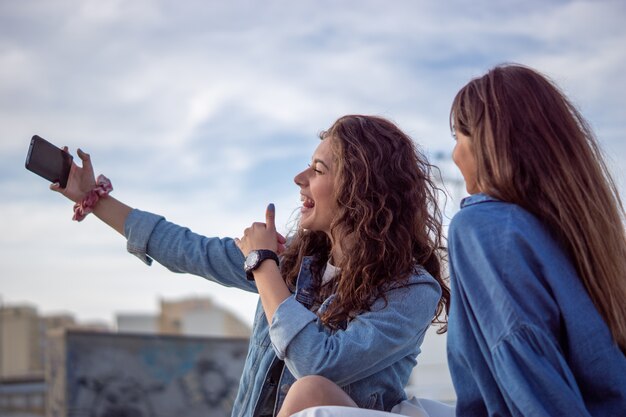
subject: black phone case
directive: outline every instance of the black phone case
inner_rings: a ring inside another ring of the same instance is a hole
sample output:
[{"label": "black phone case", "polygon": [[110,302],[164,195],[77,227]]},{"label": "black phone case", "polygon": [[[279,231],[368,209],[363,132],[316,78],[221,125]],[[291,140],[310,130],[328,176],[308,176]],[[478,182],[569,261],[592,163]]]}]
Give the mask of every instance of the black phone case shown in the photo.
[{"label": "black phone case", "polygon": [[71,155],[37,135],[34,135],[31,140],[26,160],[25,167],[32,172],[52,182],[58,182],[62,189],[66,187],[73,159]]}]

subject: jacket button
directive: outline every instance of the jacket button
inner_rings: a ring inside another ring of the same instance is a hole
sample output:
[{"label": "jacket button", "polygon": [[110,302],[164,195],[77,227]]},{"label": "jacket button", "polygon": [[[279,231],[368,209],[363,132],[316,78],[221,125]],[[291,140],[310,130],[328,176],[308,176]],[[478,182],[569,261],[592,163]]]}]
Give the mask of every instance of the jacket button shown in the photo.
[{"label": "jacket button", "polygon": [[290,385],[288,384],[283,384],[280,389],[282,394],[286,395],[288,392],[290,388]]}]

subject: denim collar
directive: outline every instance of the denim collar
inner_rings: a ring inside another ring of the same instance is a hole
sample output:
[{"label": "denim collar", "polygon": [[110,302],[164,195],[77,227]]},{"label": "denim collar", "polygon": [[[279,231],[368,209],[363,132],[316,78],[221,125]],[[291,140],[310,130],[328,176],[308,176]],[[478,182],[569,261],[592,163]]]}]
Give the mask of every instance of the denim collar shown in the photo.
[{"label": "denim collar", "polygon": [[496,202],[501,201],[486,194],[482,193],[476,193],[462,199],[460,206],[462,209],[469,206],[486,202]]}]

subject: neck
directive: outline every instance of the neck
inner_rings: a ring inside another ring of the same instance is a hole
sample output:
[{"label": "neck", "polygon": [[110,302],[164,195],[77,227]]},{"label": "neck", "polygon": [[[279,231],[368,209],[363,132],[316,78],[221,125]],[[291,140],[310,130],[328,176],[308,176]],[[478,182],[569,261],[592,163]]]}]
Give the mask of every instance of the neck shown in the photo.
[{"label": "neck", "polygon": [[332,265],[336,265],[341,261],[343,257],[343,253],[341,248],[339,244],[337,244],[333,243],[331,248],[329,261]]}]

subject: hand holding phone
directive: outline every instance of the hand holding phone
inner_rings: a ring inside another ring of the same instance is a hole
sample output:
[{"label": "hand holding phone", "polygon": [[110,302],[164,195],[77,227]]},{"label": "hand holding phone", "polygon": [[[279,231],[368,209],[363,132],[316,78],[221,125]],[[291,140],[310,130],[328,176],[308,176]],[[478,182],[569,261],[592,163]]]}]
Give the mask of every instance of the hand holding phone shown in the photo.
[{"label": "hand holding phone", "polygon": [[59,183],[60,188],[66,188],[73,160],[73,156],[37,135],[34,135],[31,140],[26,160],[25,167],[29,170],[53,183]]},{"label": "hand holding phone", "polygon": [[[113,189],[109,180],[104,177],[96,181],[90,155],[77,148],[77,154],[81,162],[82,167],[73,162],[73,157],[67,151],[67,147],[61,149],[42,138],[36,135],[32,137],[25,164],[27,169],[52,182],[50,189],[63,195],[75,203],[74,208],[74,219],[79,221],[95,208],[95,203]],[[103,210],[106,214],[101,219],[122,235],[124,235],[124,226],[126,218],[132,209],[128,206],[113,198],[108,198],[107,208]],[[99,197],[95,200],[90,196],[90,192],[94,192]]]}]

